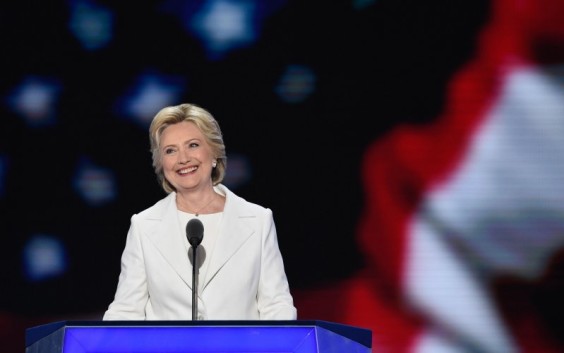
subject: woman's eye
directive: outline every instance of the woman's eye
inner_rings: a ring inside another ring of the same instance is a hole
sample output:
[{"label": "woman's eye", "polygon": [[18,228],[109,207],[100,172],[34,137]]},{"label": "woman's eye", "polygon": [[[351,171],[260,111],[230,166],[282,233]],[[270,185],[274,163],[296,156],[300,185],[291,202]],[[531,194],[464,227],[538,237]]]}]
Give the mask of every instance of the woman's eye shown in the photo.
[{"label": "woman's eye", "polygon": [[193,142],[189,144],[189,147],[194,148],[194,147],[198,147],[200,145],[197,143]]},{"label": "woman's eye", "polygon": [[165,149],[165,154],[170,154],[174,153],[174,149],[170,148]]}]

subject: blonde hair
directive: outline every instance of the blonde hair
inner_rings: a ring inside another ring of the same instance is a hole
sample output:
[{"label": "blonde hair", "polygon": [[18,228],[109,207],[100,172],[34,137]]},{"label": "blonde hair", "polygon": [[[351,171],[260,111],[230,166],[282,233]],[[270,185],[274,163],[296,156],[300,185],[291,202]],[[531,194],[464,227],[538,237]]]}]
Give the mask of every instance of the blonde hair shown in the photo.
[{"label": "blonde hair", "polygon": [[195,124],[203,134],[212,151],[217,161],[216,167],[212,169],[212,181],[213,185],[219,184],[223,179],[225,175],[226,165],[226,152],[222,134],[219,124],[211,114],[206,110],[194,104],[181,104],[179,105],[166,107],[160,110],[155,116],[152,121],[149,129],[150,139],[150,145],[152,156],[152,163],[159,182],[166,193],[170,193],[177,190],[164,178],[160,145],[162,132],[169,126],[183,122],[191,122]]}]

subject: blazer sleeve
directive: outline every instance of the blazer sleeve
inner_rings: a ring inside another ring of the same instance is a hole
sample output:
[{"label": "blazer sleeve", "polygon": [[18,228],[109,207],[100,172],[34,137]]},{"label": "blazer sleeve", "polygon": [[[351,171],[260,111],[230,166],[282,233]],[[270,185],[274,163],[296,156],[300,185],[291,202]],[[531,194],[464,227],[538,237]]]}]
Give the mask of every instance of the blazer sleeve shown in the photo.
[{"label": "blazer sleeve", "polygon": [[148,294],[146,276],[142,244],[140,238],[140,232],[136,223],[136,214],[131,219],[131,224],[128,233],[125,247],[121,259],[121,271],[114,299],[103,316],[103,320],[145,320],[145,309],[148,299]]},{"label": "blazer sleeve", "polygon": [[290,293],[288,281],[285,272],[283,260],[279,247],[276,230],[271,209],[265,209],[266,214],[263,219],[262,230],[262,243],[261,266],[259,286],[257,296],[257,300],[260,319],[267,320],[295,320],[297,317],[297,311],[293,304],[293,299]]}]

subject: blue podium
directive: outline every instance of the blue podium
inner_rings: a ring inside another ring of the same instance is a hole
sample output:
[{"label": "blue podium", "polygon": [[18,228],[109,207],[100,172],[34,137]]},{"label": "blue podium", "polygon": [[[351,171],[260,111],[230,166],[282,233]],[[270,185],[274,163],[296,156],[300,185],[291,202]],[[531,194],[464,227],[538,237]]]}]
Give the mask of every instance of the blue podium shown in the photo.
[{"label": "blue podium", "polygon": [[367,329],[324,321],[298,321],[61,321],[26,329],[26,353],[214,353],[370,353],[372,344],[372,332]]}]

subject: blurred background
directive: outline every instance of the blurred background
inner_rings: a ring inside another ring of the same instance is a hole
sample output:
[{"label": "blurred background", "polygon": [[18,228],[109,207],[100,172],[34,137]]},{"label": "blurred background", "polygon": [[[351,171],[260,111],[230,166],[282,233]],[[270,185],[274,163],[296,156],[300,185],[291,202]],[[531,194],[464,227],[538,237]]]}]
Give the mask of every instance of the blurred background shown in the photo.
[{"label": "blurred background", "polygon": [[164,197],[152,169],[147,129],[152,117],[165,106],[191,102],[207,108],[221,124],[228,154],[226,185],[245,199],[273,209],[280,244],[299,319],[325,320],[373,329],[373,352],[560,352],[564,347],[564,270],[561,257],[564,243],[564,30],[564,5],[558,0],[470,0],[466,1],[358,0],[320,2],[289,0],[152,0],[132,2],[71,0],[63,1],[5,1],[0,4],[0,19],[3,66],[0,84],[0,259],[1,263],[0,338],[3,352],[24,352],[24,329],[58,320],[99,320],[112,300],[120,269],[120,258],[131,216]]}]

